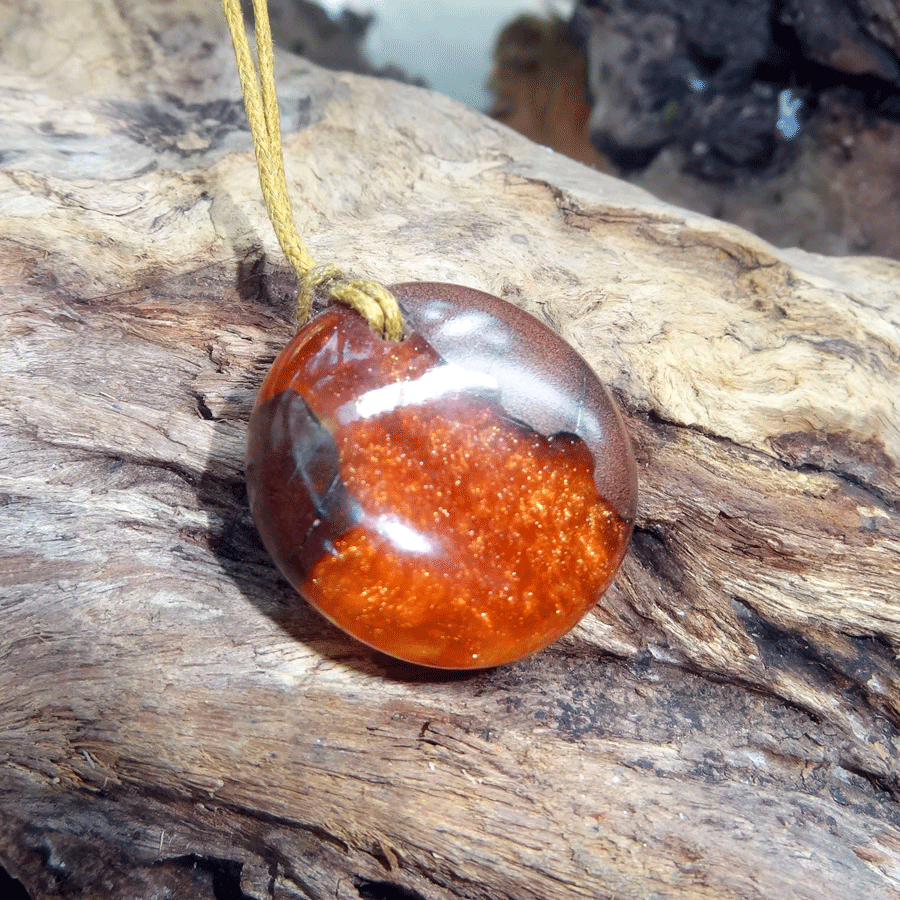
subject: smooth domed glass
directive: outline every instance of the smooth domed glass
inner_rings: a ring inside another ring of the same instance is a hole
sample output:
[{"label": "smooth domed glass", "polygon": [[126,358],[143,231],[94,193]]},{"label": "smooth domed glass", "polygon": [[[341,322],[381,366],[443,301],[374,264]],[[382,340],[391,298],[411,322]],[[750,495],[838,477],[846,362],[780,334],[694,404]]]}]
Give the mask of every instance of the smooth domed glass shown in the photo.
[{"label": "smooth domed glass", "polygon": [[529,314],[491,295],[454,285],[415,283],[394,286],[409,336],[398,343],[379,339],[358,314],[344,307],[332,307],[304,326],[278,357],[264,381],[250,420],[246,474],[251,508],[264,543],[284,575],[305,599],[349,634],[394,657],[437,668],[477,668],[513,661],[545,646],[570,630],[606,591],[624,555],[636,513],[636,471],[630,443],[614,403],[589,366],[569,345]]}]

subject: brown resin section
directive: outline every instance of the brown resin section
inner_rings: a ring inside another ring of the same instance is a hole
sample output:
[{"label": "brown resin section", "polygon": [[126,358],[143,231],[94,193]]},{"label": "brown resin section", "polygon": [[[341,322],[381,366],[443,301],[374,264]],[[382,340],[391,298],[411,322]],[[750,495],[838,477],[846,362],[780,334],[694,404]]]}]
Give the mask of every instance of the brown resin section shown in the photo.
[{"label": "brown resin section", "polygon": [[[632,523],[597,491],[594,455],[584,439],[572,433],[541,434],[509,414],[496,385],[471,384],[418,333],[397,344],[380,340],[354,312],[339,308],[327,311],[304,328],[277,359],[264,383],[251,420],[247,472],[251,505],[263,539],[282,571],[306,599],[347,632],[387,654],[426,665],[451,669],[490,666],[520,658],[552,642],[572,628],[608,587],[625,551]],[[436,382],[438,390],[421,390]]]}]

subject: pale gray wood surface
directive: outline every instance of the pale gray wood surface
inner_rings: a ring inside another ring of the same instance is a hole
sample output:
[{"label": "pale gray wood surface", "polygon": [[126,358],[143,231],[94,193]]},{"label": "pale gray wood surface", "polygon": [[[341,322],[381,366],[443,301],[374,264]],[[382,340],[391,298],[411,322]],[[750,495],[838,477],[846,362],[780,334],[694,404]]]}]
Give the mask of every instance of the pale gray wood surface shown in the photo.
[{"label": "pale gray wood surface", "polygon": [[394,884],[425,898],[702,898],[706,899],[900,897],[900,667],[900,411],[900,265],[879,259],[828,259],[773,248],[739,230],[662,204],[642,192],[547,152],[459,105],[414,87],[323,72],[296,58],[278,57],[289,179],[299,224],[317,258],[386,282],[447,279],[500,294],[542,317],[581,350],[619,397],[635,444],[641,479],[640,521],[616,585],[575,633],[521,664],[469,675],[435,674],[395,664],[352,642],[295,599],[256,541],[241,476],[245,423],[263,372],[289,336],[292,285],[265,218],[228,43],[216,4],[56,0],[2,12],[0,92],[0,547],[0,749],[0,860],[39,897],[213,896],[211,869],[240,883],[247,897],[359,898]]}]

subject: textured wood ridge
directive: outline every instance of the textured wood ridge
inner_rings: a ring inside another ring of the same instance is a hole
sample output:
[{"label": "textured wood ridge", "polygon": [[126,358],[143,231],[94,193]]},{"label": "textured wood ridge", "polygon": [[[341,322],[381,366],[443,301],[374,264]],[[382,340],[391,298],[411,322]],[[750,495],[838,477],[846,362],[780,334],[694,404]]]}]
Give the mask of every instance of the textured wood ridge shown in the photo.
[{"label": "textured wood ridge", "polygon": [[0,600],[0,860],[34,896],[193,897],[358,898],[706,898],[710,899],[900,897],[900,466],[900,265],[877,259],[828,259],[775,249],[737,229],[666,206],[637,190],[549,153],[461,106],[413,87],[327,73],[293,57],[278,57],[290,188],[313,254],[366,278],[463,282],[513,300],[549,323],[586,356],[620,399],[637,451],[641,483],[639,525],[621,575],[598,609],[570,636],[534,658],[506,668],[454,677],[402,667],[353,643],[296,600],[260,547],[248,514],[241,476],[246,420],[264,371],[289,336],[292,284],[265,219],[226,37],[215,4],[57,0],[3,11],[0,83]]}]

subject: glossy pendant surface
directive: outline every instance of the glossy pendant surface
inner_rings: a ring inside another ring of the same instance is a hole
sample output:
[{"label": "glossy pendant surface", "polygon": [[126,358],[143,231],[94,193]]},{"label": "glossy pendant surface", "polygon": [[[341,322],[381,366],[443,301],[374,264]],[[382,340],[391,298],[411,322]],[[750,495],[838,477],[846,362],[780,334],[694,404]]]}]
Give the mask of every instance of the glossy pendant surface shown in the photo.
[{"label": "glossy pendant surface", "polygon": [[250,421],[246,473],[251,509],[264,543],[283,574],[306,600],[345,631],[375,648],[400,659],[440,668],[480,668],[512,661],[540,649],[570,630],[608,588],[625,552],[636,512],[636,472],[630,444],[615,405],[589,366],[564,341],[529,314],[491,295],[454,285],[415,283],[393,286],[410,336],[398,343],[378,339],[359,315],[344,307],[332,307],[305,325],[278,357],[264,380]]}]

